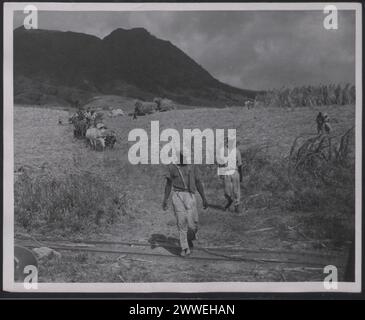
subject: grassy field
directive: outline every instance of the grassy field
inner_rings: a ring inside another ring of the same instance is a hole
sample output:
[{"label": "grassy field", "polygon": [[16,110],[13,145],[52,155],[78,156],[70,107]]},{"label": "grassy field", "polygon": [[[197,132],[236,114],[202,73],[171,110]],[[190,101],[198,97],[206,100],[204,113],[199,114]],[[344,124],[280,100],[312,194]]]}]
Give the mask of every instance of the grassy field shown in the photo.
[{"label": "grassy field", "polygon": [[[343,183],[325,184],[306,179],[290,181],[287,173],[288,157],[293,140],[299,135],[316,133],[315,118],[318,110],[327,112],[332,120],[333,133],[340,134],[354,126],[355,114],[354,106],[341,106],[293,109],[271,108],[248,109],[244,108],[204,108],[177,110],[140,117],[136,121],[129,117],[105,118],[105,125],[116,131],[118,140],[114,150],[96,152],[89,149],[84,141],[73,138],[73,127],[67,123],[68,111],[17,105],[14,111],[15,212],[16,232],[26,232],[37,238],[80,239],[148,242],[152,239],[163,238],[175,244],[177,233],[171,206],[166,213],[161,209],[166,169],[161,165],[130,165],[127,156],[131,143],[127,141],[129,131],[135,128],[144,128],[149,133],[151,120],[160,120],[160,130],[165,128],[236,129],[240,148],[247,166],[241,192],[247,212],[245,216],[223,211],[218,207],[225,203],[221,183],[215,173],[215,168],[202,166],[201,170],[210,207],[204,211],[199,200],[201,230],[197,247],[237,245],[254,250],[268,249],[295,252],[300,267],[304,265],[302,252],[314,251],[323,257],[315,262],[325,265],[336,263],[343,277],[349,242],[352,238],[354,227],[353,201],[354,197],[354,170],[353,161],[336,175]],[[40,281],[76,282],[233,281],[312,281],[324,278],[321,270],[299,272],[285,263],[273,263],[209,261],[175,258],[118,259],[118,255],[97,253],[79,253],[62,251],[62,260],[41,263]],[[168,249],[146,247],[142,252],[171,254]],[[336,261],[322,258],[327,254],[336,255]],[[193,256],[199,256],[199,251],[194,251]],[[60,117],[64,125],[57,124]],[[266,258],[263,252],[259,258]]]}]

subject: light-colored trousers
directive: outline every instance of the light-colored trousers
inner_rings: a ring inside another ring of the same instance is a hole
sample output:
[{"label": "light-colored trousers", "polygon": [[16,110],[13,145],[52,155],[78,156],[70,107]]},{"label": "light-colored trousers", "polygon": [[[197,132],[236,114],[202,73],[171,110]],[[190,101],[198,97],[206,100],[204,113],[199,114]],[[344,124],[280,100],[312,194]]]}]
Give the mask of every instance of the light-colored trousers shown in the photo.
[{"label": "light-colored trousers", "polygon": [[224,193],[226,197],[230,197],[233,201],[233,203],[235,206],[240,204],[240,178],[239,174],[237,170],[235,170],[233,174],[229,175],[223,175],[224,187]]},{"label": "light-colored trousers", "polygon": [[196,234],[198,230],[198,213],[197,208],[196,199],[195,195],[189,192],[176,191],[172,191],[172,202],[175,215],[177,222],[177,226],[179,234],[180,245],[183,250],[189,248],[188,240],[194,240]]}]

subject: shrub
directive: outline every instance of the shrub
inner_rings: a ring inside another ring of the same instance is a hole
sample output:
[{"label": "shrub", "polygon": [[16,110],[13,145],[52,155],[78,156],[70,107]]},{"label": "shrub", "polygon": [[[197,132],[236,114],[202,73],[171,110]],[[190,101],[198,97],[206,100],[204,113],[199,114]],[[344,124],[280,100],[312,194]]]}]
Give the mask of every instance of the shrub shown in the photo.
[{"label": "shrub", "polygon": [[15,184],[15,217],[16,223],[29,230],[42,225],[54,226],[63,229],[70,229],[73,231],[80,231],[87,230],[89,226],[114,223],[122,216],[130,213],[130,206],[127,194],[119,195],[109,186],[91,173],[87,172],[83,172],[75,174],[67,174],[60,176],[53,175],[49,172],[32,176],[29,171],[25,171],[17,180]]},{"label": "shrub", "polygon": [[355,193],[355,185],[354,181],[355,173],[354,160],[353,156],[354,147],[350,138],[354,131],[351,129],[342,135],[338,136],[316,136],[305,139],[300,144],[296,138],[291,149],[289,160],[289,175],[290,183],[295,195],[291,202],[291,206],[293,210],[323,210],[348,213],[354,213]]}]

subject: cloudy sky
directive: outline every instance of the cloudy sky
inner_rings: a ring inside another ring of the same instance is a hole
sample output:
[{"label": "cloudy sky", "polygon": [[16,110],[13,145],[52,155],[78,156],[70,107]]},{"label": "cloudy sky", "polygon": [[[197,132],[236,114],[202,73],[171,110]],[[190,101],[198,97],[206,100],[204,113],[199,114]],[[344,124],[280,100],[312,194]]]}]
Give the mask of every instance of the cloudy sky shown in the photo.
[{"label": "cloudy sky", "polygon": [[[237,87],[249,89],[267,89],[284,86],[338,82],[355,82],[355,13],[350,11],[338,13],[338,30],[326,30],[323,26],[324,13],[320,11],[265,11],[249,12],[245,11],[209,12],[204,11],[188,12],[49,12],[39,12],[38,21],[38,28],[45,29],[80,32],[95,35],[102,38],[117,28],[143,27],[157,37],[170,41],[186,53],[220,80]],[[14,27],[20,26],[23,22],[25,15],[21,12],[16,12],[14,18]]]}]

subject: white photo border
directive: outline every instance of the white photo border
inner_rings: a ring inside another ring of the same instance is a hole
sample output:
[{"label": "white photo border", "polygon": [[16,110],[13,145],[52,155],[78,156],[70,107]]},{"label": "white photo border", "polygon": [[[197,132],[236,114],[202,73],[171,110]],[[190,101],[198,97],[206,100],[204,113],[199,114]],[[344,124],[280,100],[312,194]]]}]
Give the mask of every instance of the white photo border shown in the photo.
[{"label": "white photo border", "polygon": [[[11,292],[78,292],[109,293],[113,292],[126,293],[159,293],[163,292],[184,293],[231,292],[264,292],[268,293],[287,292],[299,293],[312,292],[326,292],[330,293],[343,292],[361,292],[362,250],[362,141],[362,8],[361,3],[217,3],[58,3],[21,2],[17,3],[4,3],[3,22],[3,41],[4,45],[3,78],[3,143],[4,147],[3,170],[3,290]],[[38,283],[38,289],[25,289],[23,284],[14,282],[14,185],[13,106],[13,11],[23,10],[28,5],[35,5],[38,10],[59,11],[200,11],[234,11],[238,10],[247,11],[299,11],[322,10],[330,4],[334,4],[338,10],[354,10],[356,18],[355,64],[356,74],[355,148],[356,152],[355,171],[355,282],[339,282],[337,289],[325,289],[322,282],[219,282],[185,283],[158,282],[154,283]]]}]

